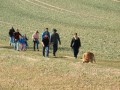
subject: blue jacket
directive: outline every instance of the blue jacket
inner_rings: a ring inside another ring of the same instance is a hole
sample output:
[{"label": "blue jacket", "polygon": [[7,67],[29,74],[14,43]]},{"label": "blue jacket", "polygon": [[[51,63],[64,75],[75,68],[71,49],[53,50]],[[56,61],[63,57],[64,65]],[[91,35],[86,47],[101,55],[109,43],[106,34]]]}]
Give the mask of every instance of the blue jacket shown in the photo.
[{"label": "blue jacket", "polygon": [[23,44],[25,44],[26,39],[22,37],[22,38],[19,39],[19,42]]},{"label": "blue jacket", "polygon": [[46,31],[42,33],[42,41],[45,35],[48,35],[49,40],[50,38],[50,33],[47,31]]}]

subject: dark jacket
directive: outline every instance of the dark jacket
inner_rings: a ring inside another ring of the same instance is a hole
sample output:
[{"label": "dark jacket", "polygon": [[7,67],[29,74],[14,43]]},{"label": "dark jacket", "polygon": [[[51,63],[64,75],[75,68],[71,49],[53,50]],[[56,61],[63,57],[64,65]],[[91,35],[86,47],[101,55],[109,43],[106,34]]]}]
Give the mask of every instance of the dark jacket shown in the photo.
[{"label": "dark jacket", "polygon": [[80,48],[81,46],[81,42],[79,37],[76,39],[73,37],[71,41],[71,45],[69,45],[73,48]]},{"label": "dark jacket", "polygon": [[58,40],[61,45],[61,43],[60,38],[58,33],[53,33],[51,36],[51,43],[56,44],[58,44]]},{"label": "dark jacket", "polygon": [[22,36],[19,32],[15,32],[14,35],[14,39],[19,40],[19,36]]},{"label": "dark jacket", "polygon": [[26,43],[28,40],[29,39],[25,36],[24,35],[25,41]]},{"label": "dark jacket", "polygon": [[48,46],[49,46],[49,38],[48,37],[46,38],[44,37],[42,41],[45,47]]},{"label": "dark jacket", "polygon": [[14,36],[14,32],[15,32],[14,28],[11,28],[9,31],[9,36],[12,37]]}]

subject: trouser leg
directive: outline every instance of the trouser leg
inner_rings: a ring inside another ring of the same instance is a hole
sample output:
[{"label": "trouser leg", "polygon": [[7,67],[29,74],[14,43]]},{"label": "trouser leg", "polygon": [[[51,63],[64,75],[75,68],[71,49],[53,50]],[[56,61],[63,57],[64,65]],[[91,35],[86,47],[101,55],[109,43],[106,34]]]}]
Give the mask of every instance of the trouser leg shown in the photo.
[{"label": "trouser leg", "polygon": [[38,45],[40,44],[36,43],[37,49],[38,50],[39,50],[39,46]]},{"label": "trouser leg", "polygon": [[17,41],[17,50],[19,50],[19,41]]},{"label": "trouser leg", "polygon": [[46,55],[48,58],[49,54],[49,46],[47,46],[46,49]]},{"label": "trouser leg", "polygon": [[12,44],[12,37],[9,37],[9,43],[11,47]]},{"label": "trouser leg", "polygon": [[13,47],[14,44],[14,36],[11,37],[11,43]]},{"label": "trouser leg", "polygon": [[27,50],[28,45],[27,40],[25,43],[25,47]]},{"label": "trouser leg", "polygon": [[33,48],[35,52],[35,47],[36,43],[34,40],[33,45],[34,43]]},{"label": "trouser leg", "polygon": [[58,47],[58,46],[59,45],[55,44],[53,46],[53,54],[55,57]]},{"label": "trouser leg", "polygon": [[79,52],[79,49],[77,48],[73,48],[74,54],[74,56],[76,59]]},{"label": "trouser leg", "polygon": [[45,47],[43,47],[43,55],[45,58]]},{"label": "trouser leg", "polygon": [[17,42],[15,40],[14,44],[14,48],[16,51],[17,46]]}]

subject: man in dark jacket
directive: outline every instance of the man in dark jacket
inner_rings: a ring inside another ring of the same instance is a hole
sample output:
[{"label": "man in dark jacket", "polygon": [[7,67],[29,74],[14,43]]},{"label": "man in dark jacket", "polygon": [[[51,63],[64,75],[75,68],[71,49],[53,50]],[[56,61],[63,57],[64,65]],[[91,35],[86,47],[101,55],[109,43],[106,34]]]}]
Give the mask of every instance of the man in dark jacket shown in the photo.
[{"label": "man in dark jacket", "polygon": [[[48,35],[45,35],[42,41],[43,51],[43,56],[46,57],[44,56],[48,57],[49,55],[49,39]],[[45,53],[46,50],[46,55]]]},{"label": "man in dark jacket", "polygon": [[19,51],[19,42],[20,36],[22,36],[19,32],[18,28],[17,30],[14,34],[14,40],[15,42],[14,49]]},{"label": "man in dark jacket", "polygon": [[59,34],[58,34],[56,29],[53,29],[53,34],[51,36],[51,42],[53,46],[53,56],[56,56],[56,53],[58,49],[58,41],[60,45],[61,43],[60,39]]},{"label": "man in dark jacket", "polygon": [[14,33],[15,31],[13,27],[9,30],[9,31],[10,43],[9,41],[11,47],[12,44],[13,46],[14,40]]},{"label": "man in dark jacket", "polygon": [[77,33],[75,33],[74,36],[71,41],[71,45],[70,45],[73,50],[74,54],[74,56],[76,59],[79,52],[79,48],[81,47],[81,43],[80,39],[77,35]]}]

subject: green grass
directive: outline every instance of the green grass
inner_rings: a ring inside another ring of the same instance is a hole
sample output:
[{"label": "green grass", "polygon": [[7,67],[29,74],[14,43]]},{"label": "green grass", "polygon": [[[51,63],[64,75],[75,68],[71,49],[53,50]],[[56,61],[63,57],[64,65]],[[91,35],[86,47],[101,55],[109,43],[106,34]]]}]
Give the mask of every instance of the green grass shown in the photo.
[{"label": "green grass", "polygon": [[[65,90],[114,90],[112,89],[119,90],[120,88],[120,49],[120,3],[112,0],[53,0],[0,0],[0,60],[0,89],[5,90]],[[33,45],[31,37],[33,33],[37,30],[40,32],[40,38],[42,32],[47,26],[52,34],[52,28],[56,28],[61,37],[62,45],[60,45],[57,54],[58,58],[53,58],[51,50],[50,53],[50,57],[46,58],[42,57],[42,48],[40,44],[40,52],[32,52],[32,45]],[[16,29],[18,28],[22,34],[26,33],[29,39],[29,43],[30,47],[26,52],[20,52],[14,51],[12,47],[9,47],[9,42],[8,31],[12,26]],[[73,55],[72,51],[70,47],[70,42],[74,32],[77,32],[81,39],[82,44],[79,55],[77,60],[71,58]],[[81,57],[82,59],[82,54],[87,51],[92,51],[95,55],[96,60],[97,64],[82,64]],[[64,57],[69,55],[70,57]]]},{"label": "green grass", "polygon": [[[81,38],[82,45],[81,50],[81,54],[84,54],[82,53],[90,50],[98,55],[97,57],[98,59],[102,57],[104,59],[112,59],[116,58],[120,59],[119,56],[119,45],[120,41],[119,37],[120,21],[119,14],[120,16],[120,10],[119,3],[112,1],[106,0],[98,1],[92,0],[88,1],[84,0],[77,0],[71,1],[73,0],[64,1],[64,4],[62,0],[56,1],[57,0],[47,1],[48,0],[43,1],[42,3],[34,0],[30,0],[30,2],[28,2],[24,0],[18,0],[14,1],[10,0],[9,1],[3,0],[5,1],[2,1],[0,10],[2,13],[0,14],[1,20],[1,21],[8,22],[10,23],[1,23],[1,25],[0,29],[5,31],[0,33],[0,34],[4,33],[4,36],[1,36],[1,39],[7,39],[8,42],[8,31],[11,26],[13,26],[16,28],[14,29],[19,28],[22,34],[26,33],[30,39],[29,42],[31,45],[31,35],[35,32],[33,31],[39,30],[41,35],[44,28],[48,27],[50,29],[50,33],[52,28],[56,28],[58,29],[58,33],[60,33],[62,43],[61,47],[65,48],[69,48],[70,40],[74,32],[77,32],[78,34]],[[70,48],[68,51],[70,52]],[[63,9],[58,9],[61,8]]]}]

